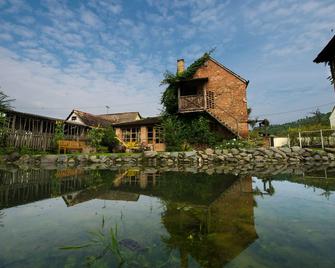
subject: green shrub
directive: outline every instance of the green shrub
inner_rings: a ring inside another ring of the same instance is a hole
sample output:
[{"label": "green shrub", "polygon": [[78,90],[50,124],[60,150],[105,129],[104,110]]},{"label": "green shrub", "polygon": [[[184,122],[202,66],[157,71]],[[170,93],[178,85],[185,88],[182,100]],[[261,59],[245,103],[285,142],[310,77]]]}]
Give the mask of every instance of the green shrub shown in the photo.
[{"label": "green shrub", "polygon": [[191,118],[180,118],[176,116],[165,116],[162,123],[162,126],[164,130],[164,139],[167,146],[167,151],[185,151],[190,150],[194,148],[206,146],[214,146],[219,139],[216,133],[210,130],[209,121],[203,116]]},{"label": "green shrub", "polygon": [[119,144],[119,140],[116,137],[115,131],[114,130],[112,126],[110,126],[104,130],[104,133],[101,141],[101,145],[106,147],[109,152],[112,152],[115,147]]},{"label": "green shrub", "polygon": [[98,148],[101,144],[102,140],[104,136],[104,129],[100,128],[92,128],[88,133],[88,138],[91,145],[92,146],[96,148]]},{"label": "green shrub", "polygon": [[253,141],[245,140],[232,139],[230,140],[225,140],[221,143],[215,146],[217,147],[214,148],[219,149],[224,149],[241,148],[251,148],[256,146],[256,145]]}]

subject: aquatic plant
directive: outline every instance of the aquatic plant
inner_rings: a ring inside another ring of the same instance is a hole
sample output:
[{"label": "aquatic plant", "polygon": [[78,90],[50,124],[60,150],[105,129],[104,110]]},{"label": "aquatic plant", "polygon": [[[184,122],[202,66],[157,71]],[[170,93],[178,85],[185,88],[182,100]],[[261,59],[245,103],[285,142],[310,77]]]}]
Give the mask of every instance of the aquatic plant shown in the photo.
[{"label": "aquatic plant", "polygon": [[109,230],[106,234],[105,227],[105,219],[103,215],[101,226],[97,231],[90,231],[89,233],[91,237],[88,242],[78,245],[61,246],[60,249],[65,250],[78,250],[89,247],[98,247],[102,248],[101,253],[97,255],[93,255],[86,257],[86,264],[90,266],[107,255],[107,254],[111,254],[116,257],[119,267],[126,261],[121,253],[120,246],[117,238],[118,232],[117,225],[115,225],[115,228],[109,228]]},{"label": "aquatic plant", "polygon": [[109,256],[113,256],[118,266],[119,267],[171,267],[171,263],[177,265],[178,259],[171,251],[167,259],[155,258],[158,254],[159,247],[155,244],[151,247],[143,247],[136,241],[132,239],[119,239],[118,234],[118,228],[116,224],[114,228],[107,228],[106,225],[105,218],[103,215],[101,224],[98,230],[88,232],[90,239],[84,244],[63,246],[59,248],[62,250],[81,250],[87,248],[97,248],[99,253],[96,255],[90,255],[86,257],[85,264],[89,267],[102,265],[103,259]]}]

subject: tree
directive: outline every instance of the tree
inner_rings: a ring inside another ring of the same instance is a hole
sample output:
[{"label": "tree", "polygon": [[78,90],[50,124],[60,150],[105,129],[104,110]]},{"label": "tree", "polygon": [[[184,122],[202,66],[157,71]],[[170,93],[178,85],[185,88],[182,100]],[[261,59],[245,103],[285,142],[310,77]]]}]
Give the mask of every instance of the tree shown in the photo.
[{"label": "tree", "polygon": [[54,148],[57,148],[58,144],[58,141],[62,140],[63,138],[64,140],[64,122],[62,121],[56,121],[55,129],[54,134]]},{"label": "tree", "polygon": [[315,118],[317,124],[320,124],[322,120],[322,114],[319,109],[318,107],[316,111],[311,113]]},{"label": "tree", "polygon": [[98,148],[101,144],[102,140],[104,136],[104,129],[100,128],[92,128],[88,133],[88,137],[91,145],[96,148]]},{"label": "tree", "polygon": [[101,145],[108,147],[108,151],[111,152],[112,152],[115,147],[119,144],[119,140],[117,138],[114,130],[112,126],[108,126],[104,131],[104,133],[101,141]]},{"label": "tree", "polygon": [[11,102],[15,100],[11,99],[9,99],[9,97],[2,91],[0,91],[0,143],[1,147],[4,147],[7,133],[7,126],[6,121],[7,123],[7,118],[5,112],[13,107],[11,107]]}]

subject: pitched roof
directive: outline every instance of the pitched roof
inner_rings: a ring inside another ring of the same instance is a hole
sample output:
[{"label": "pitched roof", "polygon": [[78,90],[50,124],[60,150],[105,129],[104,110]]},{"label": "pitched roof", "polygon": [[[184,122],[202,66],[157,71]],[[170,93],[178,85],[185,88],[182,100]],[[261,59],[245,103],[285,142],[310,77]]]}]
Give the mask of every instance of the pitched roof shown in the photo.
[{"label": "pitched roof", "polygon": [[138,120],[133,120],[135,121],[121,123],[115,124],[113,124],[113,126],[118,127],[137,126],[150,125],[152,125],[159,124],[161,121],[161,117],[159,116],[155,117],[150,117]]},{"label": "pitched roof", "polygon": [[213,58],[211,57],[209,57],[209,61],[210,60],[215,63],[222,68],[237,78],[241,81],[247,84],[248,86],[249,82],[249,81],[240,76],[228,68],[226,67],[222,64]]},{"label": "pitched roof", "polygon": [[107,120],[102,117],[85,112],[77,110],[73,110],[67,118],[66,121],[70,119],[69,118],[73,112],[78,116],[85,125],[92,127],[107,127],[112,125],[112,122],[108,120]]},{"label": "pitched roof", "polygon": [[328,62],[335,58],[335,34],[333,37],[323,49],[314,60],[315,63]]},{"label": "pitched roof", "polygon": [[124,112],[122,113],[103,114],[99,115],[98,116],[107,120],[113,123],[120,123],[129,122],[137,120],[138,116],[139,118],[143,118],[142,117],[139,112]]}]

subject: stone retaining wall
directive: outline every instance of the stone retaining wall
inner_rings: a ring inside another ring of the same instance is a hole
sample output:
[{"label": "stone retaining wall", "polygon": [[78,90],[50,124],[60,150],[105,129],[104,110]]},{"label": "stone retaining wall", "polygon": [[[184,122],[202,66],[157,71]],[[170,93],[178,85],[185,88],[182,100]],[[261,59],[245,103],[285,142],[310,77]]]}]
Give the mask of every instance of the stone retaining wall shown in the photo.
[{"label": "stone retaining wall", "polygon": [[16,164],[27,164],[38,165],[42,164],[69,165],[76,165],[94,163],[101,163],[110,166],[124,164],[141,164],[171,166],[182,164],[189,164],[195,166],[201,166],[211,164],[249,164],[262,165],[268,163],[303,163],[309,165],[314,165],[320,163],[330,163],[335,162],[335,154],[320,150],[302,149],[299,147],[293,147],[291,148],[266,148],[244,149],[229,149],[219,150],[207,149],[203,151],[175,152],[165,152],[159,153],[150,151],[139,154],[124,155],[120,154],[96,155],[87,155],[83,154],[77,155],[25,155],[21,156],[15,153],[1,158],[2,162]]}]

